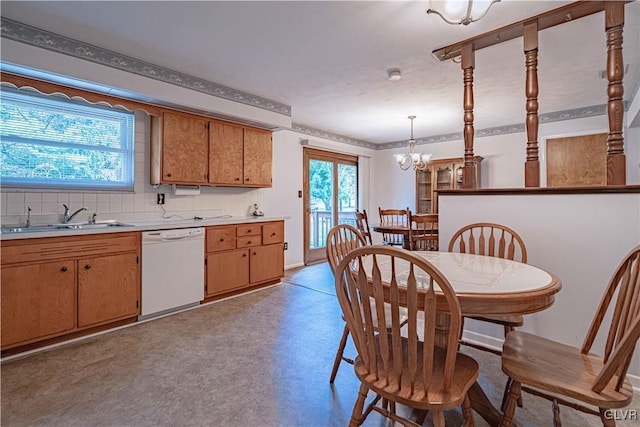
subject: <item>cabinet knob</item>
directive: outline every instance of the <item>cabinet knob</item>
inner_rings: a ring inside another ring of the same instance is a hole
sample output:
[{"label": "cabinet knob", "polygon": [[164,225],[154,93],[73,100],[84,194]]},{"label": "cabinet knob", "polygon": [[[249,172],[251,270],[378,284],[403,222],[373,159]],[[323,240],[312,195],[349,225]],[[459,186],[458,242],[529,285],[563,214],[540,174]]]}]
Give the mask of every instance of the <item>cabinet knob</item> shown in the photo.
[{"label": "cabinet knob", "polygon": [[167,177],[171,177],[172,175],[172,173],[167,173]]},{"label": "cabinet knob", "polygon": [[220,242],[224,242],[224,238],[220,238]]},{"label": "cabinet knob", "polygon": [[274,231],[271,235],[272,237],[276,236],[276,234]]},{"label": "cabinet knob", "polygon": [[238,177],[234,179],[236,180],[234,181],[240,181],[240,178]]},{"label": "cabinet knob", "polygon": [[255,252],[253,252],[253,255],[255,256],[258,254]]},{"label": "cabinet knob", "polygon": [[245,181],[249,181],[250,179],[249,178],[245,178]]},{"label": "cabinet knob", "polygon": [[248,241],[248,244],[251,244],[251,241]]},{"label": "cabinet knob", "polygon": [[252,232],[251,231],[249,228],[248,233],[248,234]]},{"label": "cabinet knob", "polygon": [[63,266],[60,271],[63,272],[67,272],[68,270],[69,269],[65,266]]},{"label": "cabinet knob", "polygon": [[244,252],[242,256],[245,257],[248,255],[245,253]]},{"label": "cabinet knob", "polygon": [[86,264],[84,268],[87,270],[91,269],[91,265],[90,264]]}]

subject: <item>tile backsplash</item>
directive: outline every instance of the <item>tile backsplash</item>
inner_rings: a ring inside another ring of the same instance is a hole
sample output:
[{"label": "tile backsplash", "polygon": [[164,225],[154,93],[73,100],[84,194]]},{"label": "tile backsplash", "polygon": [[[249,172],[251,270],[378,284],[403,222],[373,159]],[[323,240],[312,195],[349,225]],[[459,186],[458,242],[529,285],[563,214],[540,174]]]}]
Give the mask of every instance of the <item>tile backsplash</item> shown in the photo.
[{"label": "tile backsplash", "polygon": [[[211,187],[201,187],[201,194],[194,196],[174,196],[170,185],[161,185],[157,189],[149,184],[150,169],[149,158],[150,134],[150,120],[144,112],[135,112],[135,169],[134,192],[123,193],[105,192],[56,192],[16,191],[0,188],[0,204],[2,223],[13,223],[21,221],[27,212],[27,207],[31,206],[34,223],[38,223],[38,216],[46,217],[49,221],[55,214],[62,216],[64,209],[61,204],[67,204],[72,212],[81,207],[87,207],[87,217],[96,211],[102,217],[148,214],[149,218],[162,217],[163,212],[162,207],[156,204],[156,193],[166,194],[164,208],[168,213],[190,211],[213,211],[227,215],[238,216],[248,215],[254,203],[262,204],[262,189]],[[84,220],[84,212],[77,217]]]}]

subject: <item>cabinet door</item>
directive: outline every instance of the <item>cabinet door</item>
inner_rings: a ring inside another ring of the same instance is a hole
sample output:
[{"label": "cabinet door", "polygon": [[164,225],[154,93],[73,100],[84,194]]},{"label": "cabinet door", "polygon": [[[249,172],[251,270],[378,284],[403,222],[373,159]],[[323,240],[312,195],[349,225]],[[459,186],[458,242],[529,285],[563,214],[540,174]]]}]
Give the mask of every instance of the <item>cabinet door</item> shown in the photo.
[{"label": "cabinet door", "polygon": [[207,296],[219,294],[228,291],[240,288],[245,287],[249,284],[249,251],[245,249],[211,254],[207,255]]},{"label": "cabinet door", "polygon": [[198,117],[183,114],[164,112],[163,118],[162,163],[162,182],[170,183],[203,184],[207,183],[208,163],[208,140],[207,121]]},{"label": "cabinet door", "polygon": [[432,185],[432,168],[428,168],[422,171],[420,170],[416,171],[416,205],[417,213],[422,214],[428,214],[432,213],[432,200],[433,196]]},{"label": "cabinet door", "polygon": [[272,135],[270,131],[245,128],[244,131],[244,184],[249,186],[272,187]]},{"label": "cabinet door", "polygon": [[236,125],[219,122],[210,122],[209,139],[209,182],[213,184],[239,185],[243,185],[243,128]]},{"label": "cabinet door", "polygon": [[82,327],[102,323],[107,321],[130,317],[139,314],[139,267],[136,253],[128,253],[124,254],[109,255],[93,258],[78,259],[78,326]]},{"label": "cabinet door", "polygon": [[283,277],[284,273],[284,252],[282,244],[273,244],[251,249],[250,264],[250,280],[252,284]]},{"label": "cabinet door", "polygon": [[13,344],[56,335],[74,329],[76,325],[76,302],[75,279],[76,275],[75,260],[64,260],[33,265],[9,267],[3,266],[1,272],[1,343],[3,347]]}]

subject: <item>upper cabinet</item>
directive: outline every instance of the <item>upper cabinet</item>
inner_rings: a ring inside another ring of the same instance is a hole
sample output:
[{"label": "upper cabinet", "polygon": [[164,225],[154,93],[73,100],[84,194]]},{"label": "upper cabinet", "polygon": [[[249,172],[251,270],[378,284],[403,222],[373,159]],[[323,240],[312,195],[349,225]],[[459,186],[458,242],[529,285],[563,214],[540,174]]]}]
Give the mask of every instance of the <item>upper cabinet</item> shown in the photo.
[{"label": "upper cabinet", "polygon": [[162,183],[191,184],[207,184],[208,160],[208,121],[197,116],[168,112],[163,112],[162,164]]},{"label": "upper cabinet", "polygon": [[270,131],[245,127],[223,122],[210,122],[209,143],[209,182],[214,185],[253,187],[272,187],[272,136]]},{"label": "upper cabinet", "polygon": [[152,117],[151,135],[151,184],[174,184],[254,187],[272,187],[272,135],[271,131],[206,118],[189,114],[165,111],[161,118]]}]

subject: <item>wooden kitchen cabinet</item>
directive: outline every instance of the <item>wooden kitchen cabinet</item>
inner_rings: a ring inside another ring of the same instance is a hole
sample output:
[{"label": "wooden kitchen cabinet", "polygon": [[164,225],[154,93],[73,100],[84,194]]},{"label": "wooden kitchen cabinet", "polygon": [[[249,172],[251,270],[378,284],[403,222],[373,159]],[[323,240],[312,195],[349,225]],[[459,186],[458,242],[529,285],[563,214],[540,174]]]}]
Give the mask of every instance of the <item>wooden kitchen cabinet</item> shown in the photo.
[{"label": "wooden kitchen cabinet", "polygon": [[284,274],[284,254],[282,244],[273,244],[250,249],[250,283],[258,283],[274,279],[280,279]]},{"label": "wooden kitchen cabinet", "polygon": [[[205,294],[206,299],[222,296],[237,292],[278,282],[284,276],[284,221],[279,221],[258,223],[240,224],[232,226],[216,226],[207,228],[207,267]],[[233,235],[233,245],[229,244]]]},{"label": "wooden kitchen cabinet", "polygon": [[[416,170],[416,213],[425,214],[437,213],[437,190],[459,189],[462,188],[462,169],[464,165],[464,158],[449,158],[445,159],[430,160],[425,170]],[[476,177],[476,182],[479,186],[481,175],[481,166],[482,156],[474,157]]]},{"label": "wooden kitchen cabinet", "polygon": [[3,242],[1,280],[2,351],[57,337],[61,339],[66,335],[88,333],[94,328],[125,321],[134,321],[139,312],[140,290],[140,232],[11,240]]},{"label": "wooden kitchen cabinet", "polygon": [[78,260],[78,327],[84,327],[99,324],[112,320],[138,315],[138,258],[135,252],[130,253],[82,259]]},{"label": "wooden kitchen cabinet", "polygon": [[76,276],[74,260],[62,260],[35,264],[3,267],[1,271],[1,342],[2,348],[30,340],[47,338],[72,330],[76,327]]},{"label": "wooden kitchen cabinet", "polygon": [[249,251],[245,249],[229,251],[207,255],[207,281],[206,296],[215,295],[239,288],[243,288],[249,285]]},{"label": "wooden kitchen cabinet", "polygon": [[162,179],[164,183],[189,184],[207,184],[208,180],[209,154],[208,121],[197,116],[170,112],[163,112],[162,171]]},{"label": "wooden kitchen cabinet", "polygon": [[248,128],[244,128],[244,182],[245,186],[268,187],[272,187],[272,134],[270,131]]},{"label": "wooden kitchen cabinet", "polygon": [[150,153],[151,164],[150,181],[151,185],[164,184],[204,185],[244,187],[272,187],[272,131],[251,127],[190,114],[164,111],[161,119],[152,117]]}]

